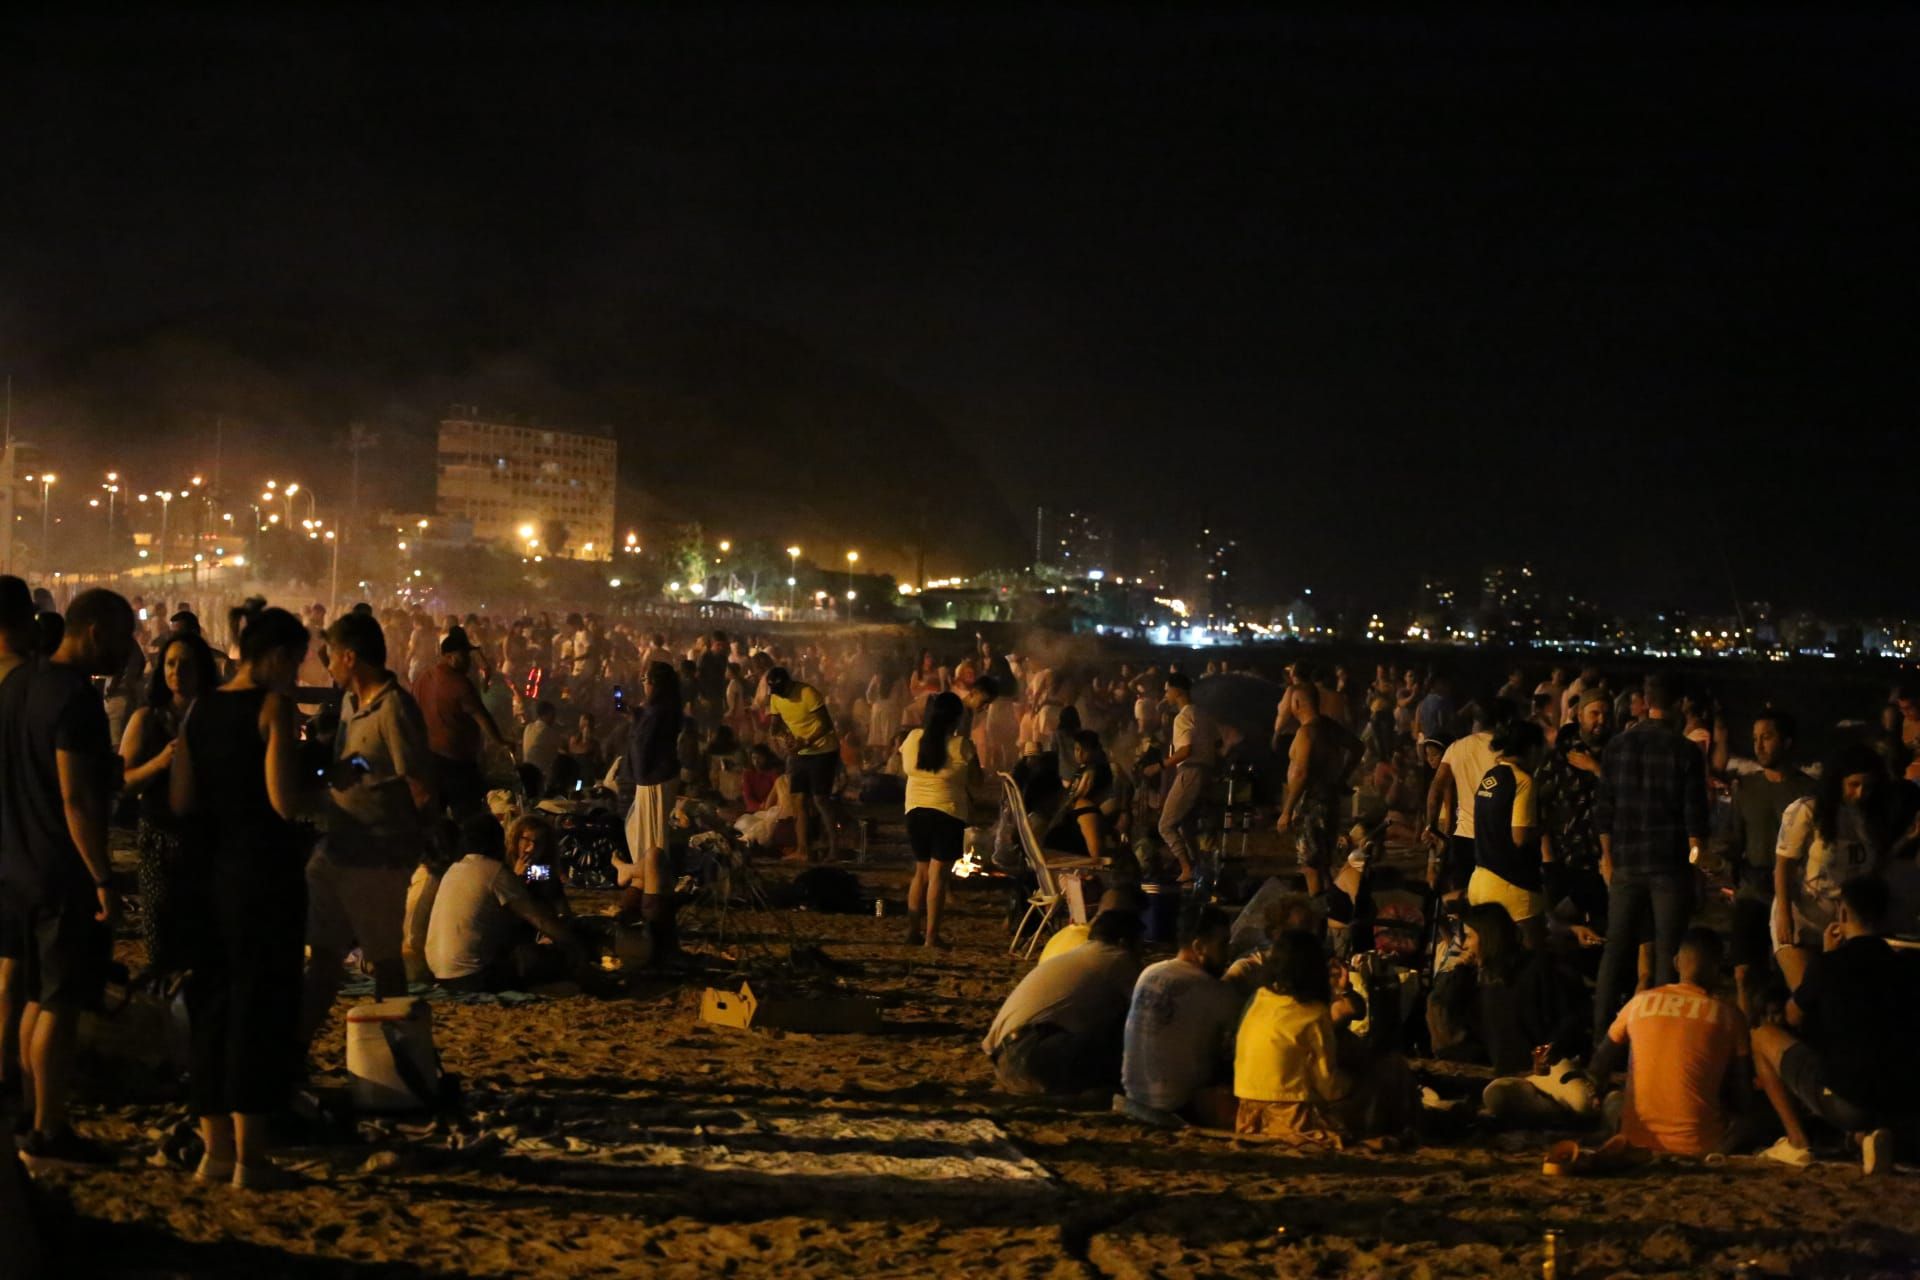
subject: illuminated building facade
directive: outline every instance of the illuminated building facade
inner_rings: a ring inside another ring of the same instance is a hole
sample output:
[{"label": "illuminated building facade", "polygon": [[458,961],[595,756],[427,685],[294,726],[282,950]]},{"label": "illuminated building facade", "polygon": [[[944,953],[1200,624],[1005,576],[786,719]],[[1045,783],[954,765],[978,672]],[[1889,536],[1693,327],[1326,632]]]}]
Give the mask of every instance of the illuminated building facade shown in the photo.
[{"label": "illuminated building facade", "polygon": [[[441,421],[438,434],[437,509],[440,519],[470,523],[476,539],[567,558],[609,560],[614,550],[616,442],[609,436],[455,417]],[[565,528],[566,540],[558,547],[528,544],[552,543],[555,524]]]}]

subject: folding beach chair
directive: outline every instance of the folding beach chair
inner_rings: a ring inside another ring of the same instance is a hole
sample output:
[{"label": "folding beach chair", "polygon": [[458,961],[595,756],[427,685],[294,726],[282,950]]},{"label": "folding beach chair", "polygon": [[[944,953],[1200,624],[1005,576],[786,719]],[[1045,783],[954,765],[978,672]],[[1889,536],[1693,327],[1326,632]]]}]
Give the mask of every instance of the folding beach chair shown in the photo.
[{"label": "folding beach chair", "polygon": [[[1003,802],[1007,807],[1024,857],[1036,880],[1037,888],[1029,898],[1027,910],[1016,927],[1009,948],[1009,954],[1021,953],[1023,958],[1030,958],[1049,928],[1063,900],[1063,891],[1054,875],[1055,871],[1096,866],[1096,860],[1089,858],[1066,859],[1049,862],[1032,830],[1018,786],[1010,774],[1000,772]],[[1020,952],[1020,941],[1029,920],[1034,920],[1037,912],[1038,917],[1024,953]]]}]

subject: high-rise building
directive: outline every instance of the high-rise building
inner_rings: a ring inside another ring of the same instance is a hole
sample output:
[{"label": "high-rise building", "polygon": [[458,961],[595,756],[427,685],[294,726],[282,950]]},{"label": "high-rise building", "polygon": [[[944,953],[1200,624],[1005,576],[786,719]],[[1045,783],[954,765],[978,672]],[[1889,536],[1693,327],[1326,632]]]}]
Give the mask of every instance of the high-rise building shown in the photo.
[{"label": "high-rise building", "polygon": [[1112,526],[1104,517],[1087,511],[1039,507],[1036,513],[1035,566],[1058,569],[1072,576],[1080,577],[1097,570],[1113,576],[1117,568]]},{"label": "high-rise building", "polygon": [[1202,530],[1193,547],[1194,576],[1187,593],[1193,613],[1211,623],[1223,624],[1237,620],[1239,558],[1237,551],[1237,540],[1209,527]]},{"label": "high-rise building", "polygon": [[[437,510],[441,520],[469,522],[477,539],[567,558],[606,560],[613,556],[617,443],[609,436],[522,425],[484,422],[469,410],[440,422],[438,437]],[[565,541],[553,545],[563,529]]]}]

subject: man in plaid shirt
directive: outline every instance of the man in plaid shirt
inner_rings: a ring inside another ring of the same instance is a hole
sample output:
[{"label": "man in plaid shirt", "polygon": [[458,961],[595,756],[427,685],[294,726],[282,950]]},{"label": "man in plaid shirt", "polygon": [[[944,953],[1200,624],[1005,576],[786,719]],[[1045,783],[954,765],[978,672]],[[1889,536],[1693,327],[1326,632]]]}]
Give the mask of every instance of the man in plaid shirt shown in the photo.
[{"label": "man in plaid shirt", "polygon": [[1699,747],[1684,737],[1673,717],[1678,701],[1665,679],[1655,674],[1644,681],[1647,718],[1613,739],[1603,753],[1594,816],[1609,886],[1608,929],[1598,977],[1594,1009],[1596,1045],[1601,1043],[1619,1003],[1633,988],[1638,948],[1652,926],[1652,986],[1675,982],[1675,957],[1692,908],[1692,863],[1708,833],[1705,759]]}]

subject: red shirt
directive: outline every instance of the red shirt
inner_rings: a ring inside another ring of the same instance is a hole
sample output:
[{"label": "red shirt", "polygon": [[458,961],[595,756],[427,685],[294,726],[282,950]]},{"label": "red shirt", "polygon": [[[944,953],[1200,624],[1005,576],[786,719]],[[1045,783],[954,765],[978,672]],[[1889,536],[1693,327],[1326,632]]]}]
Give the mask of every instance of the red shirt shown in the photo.
[{"label": "red shirt", "polygon": [[423,671],[415,682],[412,692],[427,725],[429,749],[433,755],[461,761],[479,761],[481,749],[480,728],[474,714],[481,706],[477,692],[469,678],[440,662]]}]

